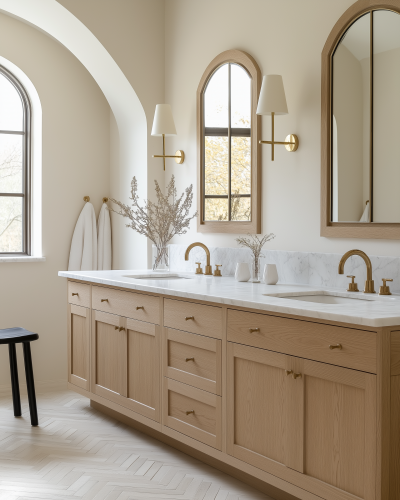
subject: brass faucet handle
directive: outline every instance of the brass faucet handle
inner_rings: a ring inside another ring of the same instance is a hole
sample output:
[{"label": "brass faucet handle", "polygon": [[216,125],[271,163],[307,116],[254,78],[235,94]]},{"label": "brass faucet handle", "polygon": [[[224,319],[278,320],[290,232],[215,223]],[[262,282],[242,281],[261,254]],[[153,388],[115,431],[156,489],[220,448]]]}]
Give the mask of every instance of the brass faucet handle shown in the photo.
[{"label": "brass faucet handle", "polygon": [[196,262],[196,264],[198,267],[196,269],[195,273],[198,274],[203,274],[203,271],[201,267],[201,263],[200,262]]},{"label": "brass faucet handle", "polygon": [[214,276],[218,276],[220,277],[222,276],[221,271],[219,268],[220,267],[222,267],[222,265],[215,265],[216,268],[214,272]]},{"label": "brass faucet handle", "polygon": [[355,276],[351,275],[348,275],[347,277],[352,279],[352,281],[353,282],[349,283],[348,289],[347,291],[355,292],[359,292],[357,283],[354,282]]},{"label": "brass faucet handle", "polygon": [[386,285],[386,282],[393,282],[393,279],[382,279],[383,283],[382,287],[381,285],[379,291],[379,295],[391,295],[391,294],[389,286]]}]

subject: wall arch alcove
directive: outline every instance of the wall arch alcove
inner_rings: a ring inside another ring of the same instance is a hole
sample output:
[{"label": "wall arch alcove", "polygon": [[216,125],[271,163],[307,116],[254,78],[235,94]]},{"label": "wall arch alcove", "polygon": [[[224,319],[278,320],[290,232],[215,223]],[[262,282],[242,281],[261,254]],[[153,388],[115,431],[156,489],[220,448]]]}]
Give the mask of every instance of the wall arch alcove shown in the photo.
[{"label": "wall arch alcove", "polygon": [[[89,29],[70,12],[55,0],[0,0],[0,11],[4,13],[20,19],[36,27],[60,42],[84,65],[99,86],[107,100],[115,117],[119,134],[119,166],[118,173],[112,172],[110,180],[110,196],[127,200],[130,194],[130,184],[133,174],[137,177],[141,196],[147,197],[147,122],[143,107],[136,93],[122,71],[105,48]],[[112,249],[120,268],[147,267],[147,242],[145,238],[125,229],[122,218],[114,218],[113,237],[119,244]]]}]

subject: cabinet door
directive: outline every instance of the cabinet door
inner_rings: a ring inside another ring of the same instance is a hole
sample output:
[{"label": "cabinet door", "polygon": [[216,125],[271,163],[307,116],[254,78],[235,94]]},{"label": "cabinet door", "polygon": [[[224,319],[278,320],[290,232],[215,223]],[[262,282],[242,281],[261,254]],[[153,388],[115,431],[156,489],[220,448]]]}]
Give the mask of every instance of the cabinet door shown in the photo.
[{"label": "cabinet door", "polygon": [[280,464],[286,464],[286,439],[287,435],[286,410],[287,401],[286,394],[286,385],[289,379],[285,371],[290,360],[288,356],[273,352],[228,342],[227,360],[228,364],[228,388],[227,450],[228,454],[264,470],[269,470],[269,463]]},{"label": "cabinet door", "polygon": [[125,397],[121,404],[134,411],[154,420],[160,421],[160,339],[159,326],[149,323],[126,318],[125,320],[126,328],[123,339],[124,347],[123,346],[124,358],[122,364],[127,370],[124,380],[123,394]]},{"label": "cabinet door", "polygon": [[126,364],[122,362],[124,358],[124,342],[123,319],[116,315],[106,313],[98,311],[92,311],[92,328],[91,361],[92,375],[91,382],[92,392],[120,404],[124,390],[126,374]]},{"label": "cabinet door", "polygon": [[[302,442],[303,448],[297,459],[296,468],[309,480],[309,484],[318,488],[318,483],[321,482],[348,493],[367,500],[375,500],[376,451],[376,376],[371,374],[311,361],[293,358],[294,372],[302,374],[299,378],[289,377],[292,394],[298,393],[293,397],[298,405],[298,411],[292,415],[291,421],[296,435],[303,436],[296,441],[299,446]],[[326,497],[336,498],[332,487],[332,495]],[[320,490],[313,488],[317,495]]]},{"label": "cabinet door", "polygon": [[68,381],[72,384],[89,391],[90,389],[89,381],[90,377],[90,358],[89,354],[90,330],[90,311],[88,308],[77,306],[73,304],[68,304]]}]

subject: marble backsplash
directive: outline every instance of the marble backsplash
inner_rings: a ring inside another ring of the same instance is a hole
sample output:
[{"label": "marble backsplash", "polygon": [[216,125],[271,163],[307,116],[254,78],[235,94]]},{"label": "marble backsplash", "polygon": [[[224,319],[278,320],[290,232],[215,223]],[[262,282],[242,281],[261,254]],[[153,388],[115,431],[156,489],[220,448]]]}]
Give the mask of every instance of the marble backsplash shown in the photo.
[{"label": "marble backsplash", "polygon": [[[364,288],[364,283],[366,279],[366,267],[364,261],[359,257],[350,257],[345,265],[345,275],[338,274],[338,265],[342,254],[326,253],[301,252],[270,250],[266,249],[262,252],[264,256],[261,260],[261,270],[267,262],[276,264],[280,283],[291,284],[308,284],[313,286],[340,287],[346,287],[349,280],[346,275],[355,275],[361,292]],[[217,264],[223,264],[221,269],[223,276],[234,276],[237,261],[251,263],[251,251],[243,248],[210,247],[212,269]],[[375,282],[375,290],[378,291],[383,278],[394,279],[393,283],[388,283],[393,291],[400,292],[400,258],[380,256],[369,256],[373,267],[373,278]],[[173,243],[170,247],[171,271],[188,272],[193,272],[196,267],[196,262],[201,262],[203,269],[206,263],[206,258],[204,250],[198,247],[192,249],[189,256],[189,261],[184,261],[184,256],[187,246]]]}]

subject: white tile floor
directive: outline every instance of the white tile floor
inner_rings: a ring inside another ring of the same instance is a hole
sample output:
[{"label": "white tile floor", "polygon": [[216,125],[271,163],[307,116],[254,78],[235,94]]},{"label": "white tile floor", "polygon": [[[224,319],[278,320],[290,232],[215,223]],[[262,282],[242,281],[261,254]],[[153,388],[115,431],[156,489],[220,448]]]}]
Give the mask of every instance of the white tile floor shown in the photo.
[{"label": "white tile floor", "polygon": [[193,500],[260,500],[269,498],[250,487],[160,442],[122,424],[92,409],[89,405],[89,400],[73,392],[67,391],[37,393],[40,427],[31,428],[26,396],[22,396],[23,415],[20,419],[13,416],[11,396],[0,396],[0,499],[24,500],[33,499],[68,499],[79,498],[83,500]]}]

